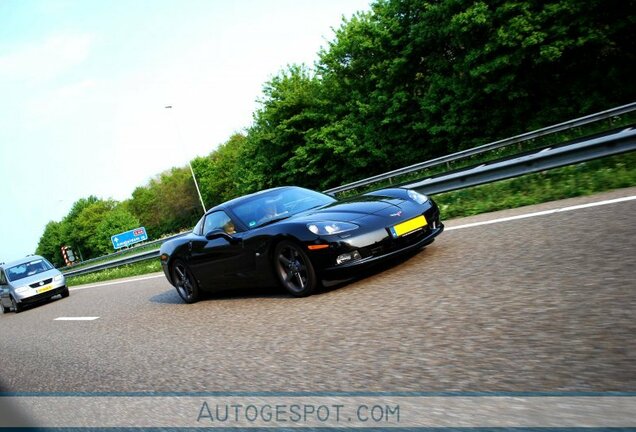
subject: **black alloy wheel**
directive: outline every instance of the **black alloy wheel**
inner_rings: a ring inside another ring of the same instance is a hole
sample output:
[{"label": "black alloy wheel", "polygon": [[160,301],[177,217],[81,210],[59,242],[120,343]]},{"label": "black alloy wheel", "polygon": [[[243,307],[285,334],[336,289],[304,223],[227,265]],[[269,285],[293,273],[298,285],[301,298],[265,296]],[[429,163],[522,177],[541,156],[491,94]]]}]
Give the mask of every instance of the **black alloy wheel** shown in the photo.
[{"label": "black alloy wheel", "polygon": [[172,267],[172,275],[175,286],[180,297],[187,303],[196,303],[199,299],[199,289],[196,281],[186,264],[180,260],[176,260]]},{"label": "black alloy wheel", "polygon": [[288,241],[282,241],[276,245],[274,253],[274,265],[275,271],[283,287],[292,295],[298,297],[302,297],[307,296],[313,293],[317,287],[318,283],[314,269],[307,255],[300,246],[295,243]]}]

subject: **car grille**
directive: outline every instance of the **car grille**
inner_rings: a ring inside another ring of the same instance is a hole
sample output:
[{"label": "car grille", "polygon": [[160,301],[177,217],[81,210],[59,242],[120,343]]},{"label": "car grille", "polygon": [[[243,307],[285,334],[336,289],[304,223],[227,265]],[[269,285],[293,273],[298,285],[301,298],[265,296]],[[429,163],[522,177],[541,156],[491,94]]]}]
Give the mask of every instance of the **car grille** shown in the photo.
[{"label": "car grille", "polygon": [[45,280],[31,284],[30,285],[31,288],[37,288],[44,285],[51,283],[53,279],[51,278]]}]

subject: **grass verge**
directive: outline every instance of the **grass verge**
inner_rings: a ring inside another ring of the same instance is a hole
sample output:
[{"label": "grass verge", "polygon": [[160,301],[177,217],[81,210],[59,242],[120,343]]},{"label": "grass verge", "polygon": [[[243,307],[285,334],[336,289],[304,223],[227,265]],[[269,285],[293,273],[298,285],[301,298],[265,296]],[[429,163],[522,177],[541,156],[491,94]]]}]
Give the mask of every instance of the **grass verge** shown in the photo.
[{"label": "grass verge", "polygon": [[161,266],[159,258],[155,258],[153,259],[134,263],[115,268],[107,269],[92,273],[67,277],[67,286],[74,286],[111,280],[147,274],[161,271]]},{"label": "grass verge", "polygon": [[[489,184],[436,195],[434,198],[440,207],[443,219],[474,215],[487,212],[518,207],[601,192],[636,185],[636,152],[634,152],[556,169]],[[93,273],[67,278],[69,286],[98,282],[146,274],[161,271],[159,258]]]},{"label": "grass verge", "polygon": [[434,199],[439,204],[443,219],[474,215],[487,212],[518,207],[591,194],[636,185],[636,153],[628,153],[555,169],[498,182],[436,195]]}]

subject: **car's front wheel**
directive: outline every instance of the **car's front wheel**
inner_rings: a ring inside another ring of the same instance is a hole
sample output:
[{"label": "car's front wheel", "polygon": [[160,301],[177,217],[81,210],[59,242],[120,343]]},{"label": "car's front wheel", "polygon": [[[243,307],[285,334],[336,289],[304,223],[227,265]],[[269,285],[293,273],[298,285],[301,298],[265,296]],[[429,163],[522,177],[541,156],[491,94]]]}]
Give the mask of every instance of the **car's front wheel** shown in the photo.
[{"label": "car's front wheel", "polygon": [[64,298],[69,297],[70,294],[69,289],[70,288],[66,287],[62,290],[61,295],[61,297]]},{"label": "car's front wheel", "polygon": [[318,285],[318,281],[312,264],[308,256],[298,244],[285,240],[276,245],[274,253],[274,268],[281,284],[291,295],[298,297],[310,296],[316,289]]},{"label": "car's front wheel", "polygon": [[12,297],[11,296],[12,308],[16,314],[22,311],[23,309],[22,305],[16,302],[14,298]]},{"label": "car's front wheel", "polygon": [[11,311],[11,307],[8,307],[4,305],[2,305],[2,312],[5,313],[9,313]]},{"label": "car's front wheel", "polygon": [[176,260],[172,266],[172,277],[179,296],[187,303],[194,303],[199,300],[200,293],[199,292],[199,288],[196,281],[186,263],[181,260]]}]

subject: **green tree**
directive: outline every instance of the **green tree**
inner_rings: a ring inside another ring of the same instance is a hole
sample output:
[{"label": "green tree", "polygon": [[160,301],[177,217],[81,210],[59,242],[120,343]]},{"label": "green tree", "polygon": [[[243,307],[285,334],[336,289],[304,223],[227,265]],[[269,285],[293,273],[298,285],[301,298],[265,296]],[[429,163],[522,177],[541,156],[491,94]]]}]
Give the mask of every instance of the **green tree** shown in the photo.
[{"label": "green tree", "polygon": [[183,167],[181,168],[174,168],[161,174],[149,182],[146,186],[135,189],[130,200],[126,204],[127,208],[147,229],[149,236],[155,238],[168,234],[191,228],[202,214],[201,208],[189,168]]},{"label": "green tree", "polygon": [[249,174],[249,184],[251,191],[269,187],[293,183],[300,184],[311,187],[319,185],[320,181],[316,181],[316,176],[322,167],[319,157],[310,151],[312,144],[309,137],[312,131],[324,125],[324,119],[319,108],[320,100],[320,81],[304,66],[292,65],[264,85],[264,97],[260,100],[261,108],[255,113],[253,126],[249,129],[244,153],[246,157],[242,160],[243,171]]},{"label": "green tree", "polygon": [[147,185],[138,187],[132,192],[132,198],[126,201],[127,208],[140,222],[146,229],[149,237],[155,238],[161,235],[162,214],[160,213],[159,204],[160,199],[158,195],[157,179],[151,179]]},{"label": "green tree", "polygon": [[116,206],[115,200],[102,200],[100,199],[85,207],[81,210],[70,226],[69,235],[69,239],[74,248],[79,248],[84,259],[88,259],[100,256],[104,248],[100,241],[98,234],[98,227],[108,214],[113,211]]},{"label": "green tree", "polygon": [[159,195],[160,199],[159,206],[163,222],[163,230],[162,234],[171,233],[193,227],[196,222],[202,215],[202,210],[189,168],[184,167],[182,168],[174,168],[170,171],[162,174],[160,177],[160,182]]},{"label": "green tree", "polygon": [[78,233],[78,228],[76,223],[79,216],[84,210],[99,201],[101,201],[95,196],[91,195],[90,197],[80,199],[74,203],[66,216],[62,220],[60,224],[60,239],[62,244],[59,246],[70,246],[79,257],[80,252],[84,258],[87,259],[84,255],[84,249],[85,245],[81,242],[76,241],[81,237]]},{"label": "green tree", "polygon": [[122,205],[117,205],[110,211],[106,213],[96,227],[96,231],[95,236],[96,242],[94,247],[96,252],[101,255],[107,254],[113,252],[113,246],[111,240],[111,236],[137,228],[141,226],[140,221]]},{"label": "green tree", "polygon": [[336,30],[335,39],[321,52],[317,66],[323,85],[324,102],[331,119],[315,138],[326,146],[343,153],[353,165],[337,182],[346,181],[472,146],[634,100],[636,93],[636,83],[630,78],[636,71],[635,2],[574,0],[541,2],[527,1],[381,0],[373,3],[371,12],[357,14]]},{"label": "green tree", "polygon": [[50,221],[46,226],[44,231],[38,243],[36,254],[43,256],[46,258],[57,267],[63,267],[65,264],[61,251],[61,247],[64,246],[62,236],[62,228],[60,222]]},{"label": "green tree", "polygon": [[635,16],[635,2],[569,1],[544,2],[522,1],[473,2],[467,3],[450,1],[440,2],[428,7],[413,31],[424,42],[419,53],[426,86],[419,103],[423,111],[422,125],[431,135],[431,139],[443,151],[465,148],[490,140],[511,135],[631,101],[636,94],[636,85],[627,78],[635,72],[634,32]]},{"label": "green tree", "polygon": [[227,142],[221,145],[207,157],[198,157],[191,162],[198,180],[202,195],[207,208],[223,202],[240,195],[243,190],[250,189],[245,184],[248,167],[242,172],[239,161],[243,160],[246,137],[242,134],[234,134]]}]

